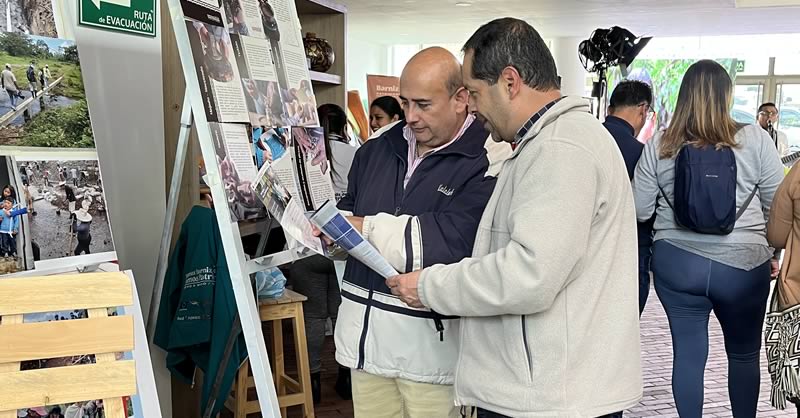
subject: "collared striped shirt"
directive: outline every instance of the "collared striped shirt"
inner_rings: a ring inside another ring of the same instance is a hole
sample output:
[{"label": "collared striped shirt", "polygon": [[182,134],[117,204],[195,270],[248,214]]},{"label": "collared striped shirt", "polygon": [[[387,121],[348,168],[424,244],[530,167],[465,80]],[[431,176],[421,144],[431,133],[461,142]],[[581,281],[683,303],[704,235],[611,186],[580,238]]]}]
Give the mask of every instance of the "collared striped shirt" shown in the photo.
[{"label": "collared striped shirt", "polygon": [[531,117],[518,131],[515,137],[513,145],[515,146],[521,142],[525,137],[529,131],[542,116],[550,109],[561,100],[564,98],[562,97],[549,103],[542,108],[533,115]]},{"label": "collared striped shirt", "polygon": [[406,125],[403,130],[403,134],[408,143],[408,166],[404,181],[404,187],[407,185],[412,175],[421,162],[428,156],[447,147],[460,139],[475,119],[474,115],[470,113],[467,116],[463,124],[451,141],[436,148],[430,150],[418,156],[417,146],[417,142],[413,131],[409,125]]}]

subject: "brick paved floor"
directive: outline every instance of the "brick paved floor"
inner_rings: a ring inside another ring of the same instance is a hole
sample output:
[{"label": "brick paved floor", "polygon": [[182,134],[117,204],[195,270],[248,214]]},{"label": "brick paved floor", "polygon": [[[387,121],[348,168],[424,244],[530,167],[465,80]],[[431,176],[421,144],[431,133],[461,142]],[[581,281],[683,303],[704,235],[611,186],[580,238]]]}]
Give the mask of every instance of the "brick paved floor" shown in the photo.
[{"label": "brick paved floor", "polygon": [[[650,295],[641,323],[644,396],[640,406],[626,412],[625,417],[678,417],[671,391],[672,347],[668,323],[662,307],[653,289]],[[722,334],[716,319],[712,317],[709,328],[710,351],[705,374],[705,392],[704,417],[732,417],[727,389],[727,365]],[[770,377],[766,370],[766,359],[765,354],[762,358],[762,381],[758,417],[797,417],[794,406],[790,406],[784,411],[778,411],[769,405]]]},{"label": "brick paved floor", "polygon": [[[642,356],[644,375],[644,396],[640,405],[633,409],[625,412],[625,417],[678,417],[671,391],[672,350],[669,329],[665,313],[653,290],[641,321],[642,343]],[[727,361],[725,356],[722,334],[716,319],[710,320],[710,350],[705,377],[705,405],[703,417],[731,417],[730,404],[727,392]],[[336,377],[336,365],[333,355],[334,348],[331,337],[326,342],[323,358],[324,369],[323,376],[323,403],[316,408],[316,416],[320,418],[340,418],[352,416],[352,404],[338,398],[332,388]],[[770,379],[765,367],[766,359],[762,357],[762,386],[758,417],[797,417],[794,407],[790,406],[784,411],[777,411],[769,405]],[[293,417],[300,417],[299,411],[296,410],[289,414]]]}]

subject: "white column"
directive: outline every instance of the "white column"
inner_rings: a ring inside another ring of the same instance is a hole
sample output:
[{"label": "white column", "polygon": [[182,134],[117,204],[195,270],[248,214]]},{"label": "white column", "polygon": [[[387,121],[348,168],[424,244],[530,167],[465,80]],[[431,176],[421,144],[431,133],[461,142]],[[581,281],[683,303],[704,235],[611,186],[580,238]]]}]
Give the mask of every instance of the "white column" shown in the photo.
[{"label": "white column", "polygon": [[[151,303],[160,303],[151,299],[166,208],[166,196],[161,41],[161,27],[156,20],[157,36],[153,38],[78,26],[77,2],[67,1],[65,11],[70,19],[79,53],[85,89],[107,202],[110,223],[115,247],[122,269],[132,269],[145,321]],[[165,366],[165,352],[151,344],[151,354],[163,417],[171,418],[171,382],[169,373]],[[168,10],[157,10],[157,18],[161,19],[165,11],[168,19]],[[155,1],[157,9],[161,2]]]},{"label": "white column", "polygon": [[587,73],[583,67],[579,59],[578,48],[579,43],[586,38],[577,37],[563,37],[552,39],[551,48],[558,72],[561,77],[561,94],[568,95],[583,96],[588,95],[586,91],[585,82]]}]

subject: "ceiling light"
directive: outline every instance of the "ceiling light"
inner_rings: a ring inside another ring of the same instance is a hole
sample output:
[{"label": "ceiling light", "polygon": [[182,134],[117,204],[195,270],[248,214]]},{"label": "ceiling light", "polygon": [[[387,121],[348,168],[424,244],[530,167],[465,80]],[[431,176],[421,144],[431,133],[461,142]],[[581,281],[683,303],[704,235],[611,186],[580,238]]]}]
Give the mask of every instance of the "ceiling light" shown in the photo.
[{"label": "ceiling light", "polygon": [[455,6],[464,7],[468,7],[472,5],[472,4],[473,3],[464,1],[460,1],[455,3]]}]

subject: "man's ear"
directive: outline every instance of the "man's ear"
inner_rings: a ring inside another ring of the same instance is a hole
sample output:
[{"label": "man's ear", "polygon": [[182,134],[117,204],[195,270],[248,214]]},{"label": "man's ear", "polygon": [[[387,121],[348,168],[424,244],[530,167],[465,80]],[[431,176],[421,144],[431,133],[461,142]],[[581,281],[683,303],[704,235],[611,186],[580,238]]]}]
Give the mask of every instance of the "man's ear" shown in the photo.
[{"label": "man's ear", "polygon": [[501,89],[508,95],[509,99],[516,97],[522,89],[523,82],[522,78],[517,69],[511,66],[507,66],[502,71],[498,80]]},{"label": "man's ear", "polygon": [[465,87],[460,87],[455,94],[454,97],[459,108],[467,109],[469,104],[469,94]]}]

